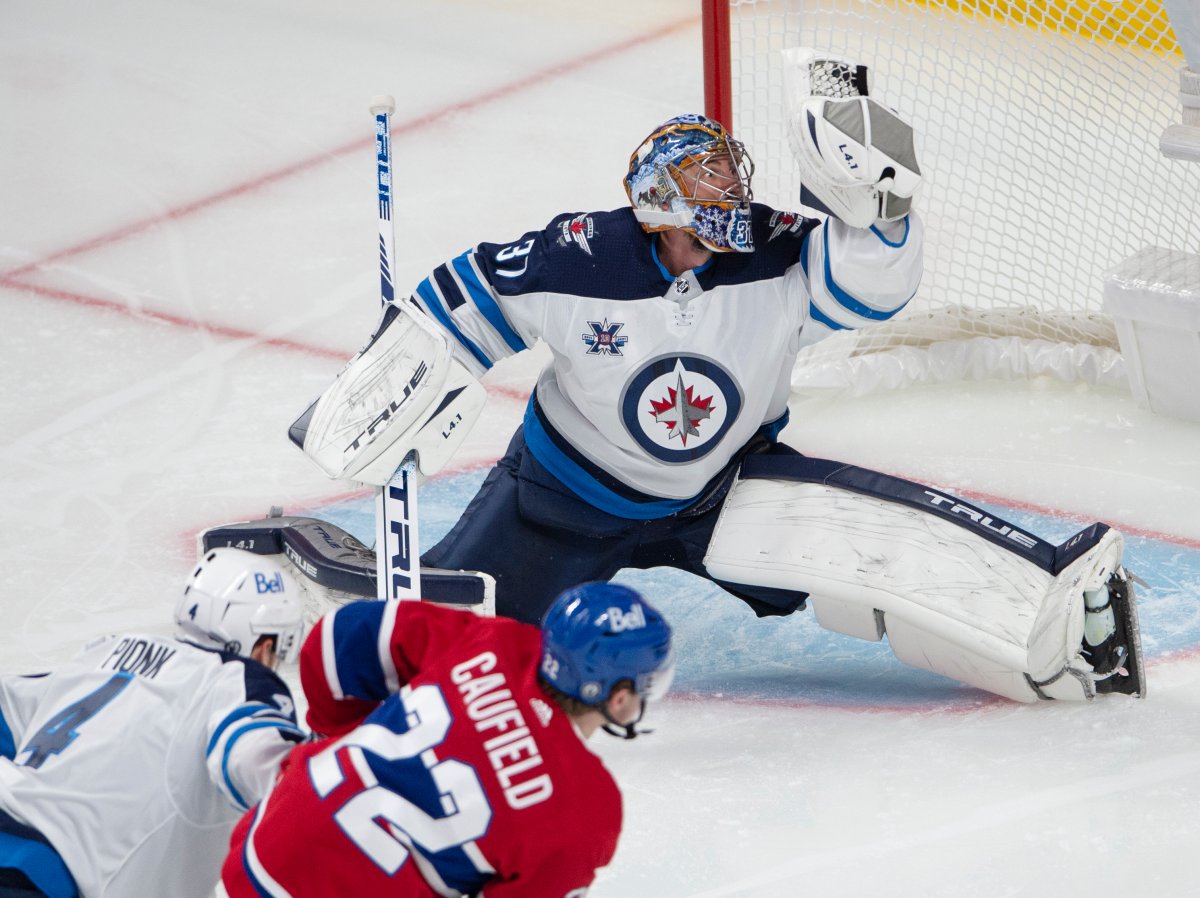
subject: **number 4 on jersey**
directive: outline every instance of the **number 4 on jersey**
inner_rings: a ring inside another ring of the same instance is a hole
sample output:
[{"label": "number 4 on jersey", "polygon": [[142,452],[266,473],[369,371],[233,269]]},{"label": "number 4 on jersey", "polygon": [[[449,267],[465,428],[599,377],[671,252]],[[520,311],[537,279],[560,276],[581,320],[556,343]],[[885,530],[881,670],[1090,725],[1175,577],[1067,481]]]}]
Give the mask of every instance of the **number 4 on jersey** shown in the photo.
[{"label": "number 4 on jersey", "polygon": [[64,708],[39,729],[26,743],[18,754],[29,752],[29,756],[20,764],[34,768],[40,768],[49,757],[65,750],[79,735],[76,729],[96,714],[125,689],[135,676],[131,673],[123,672],[115,675],[97,689]]}]

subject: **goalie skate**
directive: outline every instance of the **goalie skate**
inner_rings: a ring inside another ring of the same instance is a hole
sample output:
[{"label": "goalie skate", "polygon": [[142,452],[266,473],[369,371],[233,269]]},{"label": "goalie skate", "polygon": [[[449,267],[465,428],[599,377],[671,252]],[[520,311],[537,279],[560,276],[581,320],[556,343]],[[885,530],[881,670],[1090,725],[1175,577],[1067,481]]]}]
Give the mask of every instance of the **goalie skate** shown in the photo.
[{"label": "goalie skate", "polygon": [[1115,626],[1113,632],[1095,647],[1084,644],[1083,657],[1092,665],[1096,694],[1116,693],[1145,698],[1145,676],[1133,578],[1127,570],[1121,568],[1112,574],[1107,585],[1109,604],[1114,613]]}]

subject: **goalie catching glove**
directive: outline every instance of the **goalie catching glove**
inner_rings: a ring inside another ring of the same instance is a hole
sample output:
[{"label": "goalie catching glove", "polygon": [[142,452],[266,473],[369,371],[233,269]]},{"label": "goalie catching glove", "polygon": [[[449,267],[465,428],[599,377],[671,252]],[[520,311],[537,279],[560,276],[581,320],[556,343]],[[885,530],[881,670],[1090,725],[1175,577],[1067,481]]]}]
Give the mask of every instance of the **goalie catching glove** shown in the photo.
[{"label": "goalie catching glove", "polygon": [[879,221],[896,221],[907,215],[922,177],[915,151],[913,128],[905,120],[867,95],[867,68],[811,49],[796,48],[783,51],[785,101],[789,143],[802,179],[802,203],[833,215],[852,227],[867,228]]}]

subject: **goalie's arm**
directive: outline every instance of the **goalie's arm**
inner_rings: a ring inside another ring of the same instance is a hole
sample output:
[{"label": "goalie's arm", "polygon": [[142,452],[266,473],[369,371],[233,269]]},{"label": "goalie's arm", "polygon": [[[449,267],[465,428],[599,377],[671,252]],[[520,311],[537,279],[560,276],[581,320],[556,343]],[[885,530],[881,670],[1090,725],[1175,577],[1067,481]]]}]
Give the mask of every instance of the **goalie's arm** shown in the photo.
[{"label": "goalie's arm", "polygon": [[835,331],[861,328],[889,320],[904,308],[916,293],[923,273],[923,225],[918,215],[914,211],[897,222],[880,222],[868,229],[853,228],[832,216],[807,235],[801,249],[801,264],[794,273],[802,282],[804,295],[808,296],[808,309],[801,337],[802,345],[809,345]]},{"label": "goalie's arm", "polygon": [[500,359],[527,349],[536,341],[538,334],[529,329],[529,325],[509,313],[506,307],[513,297],[531,298],[540,293],[539,280],[550,234],[544,230],[530,232],[509,243],[501,244],[484,243],[438,267],[418,285],[412,296],[413,303],[435,321],[450,338],[457,358],[478,377]]},{"label": "goalie's arm", "polygon": [[802,341],[811,344],[833,331],[859,328],[891,319],[916,294],[923,269],[923,226],[911,205],[922,178],[916,152],[913,127],[900,115],[868,97],[868,68],[817,50],[796,47],[783,52],[785,115],[790,145],[801,177],[803,203],[829,214],[822,227],[809,231],[802,250],[802,278],[810,301]]}]

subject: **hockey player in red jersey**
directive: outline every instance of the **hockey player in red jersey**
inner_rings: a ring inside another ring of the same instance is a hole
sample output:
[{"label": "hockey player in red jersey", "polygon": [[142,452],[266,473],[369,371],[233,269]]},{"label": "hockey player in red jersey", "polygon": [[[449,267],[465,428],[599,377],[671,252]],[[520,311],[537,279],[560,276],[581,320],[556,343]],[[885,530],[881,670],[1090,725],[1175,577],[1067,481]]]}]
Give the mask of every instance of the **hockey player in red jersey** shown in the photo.
[{"label": "hockey player in red jersey", "polygon": [[598,728],[632,739],[647,704],[665,693],[673,673],[670,626],[636,591],[613,583],[586,583],[561,594],[540,627],[417,602],[356,602],[322,618],[306,642],[301,655],[301,682],[310,703],[307,722],[322,740],[296,749],[275,788],[237,826],[221,877],[230,898],[371,896],[455,896],[579,898],[614,854],[623,816],[620,794],[613,778],[584,742]]}]

